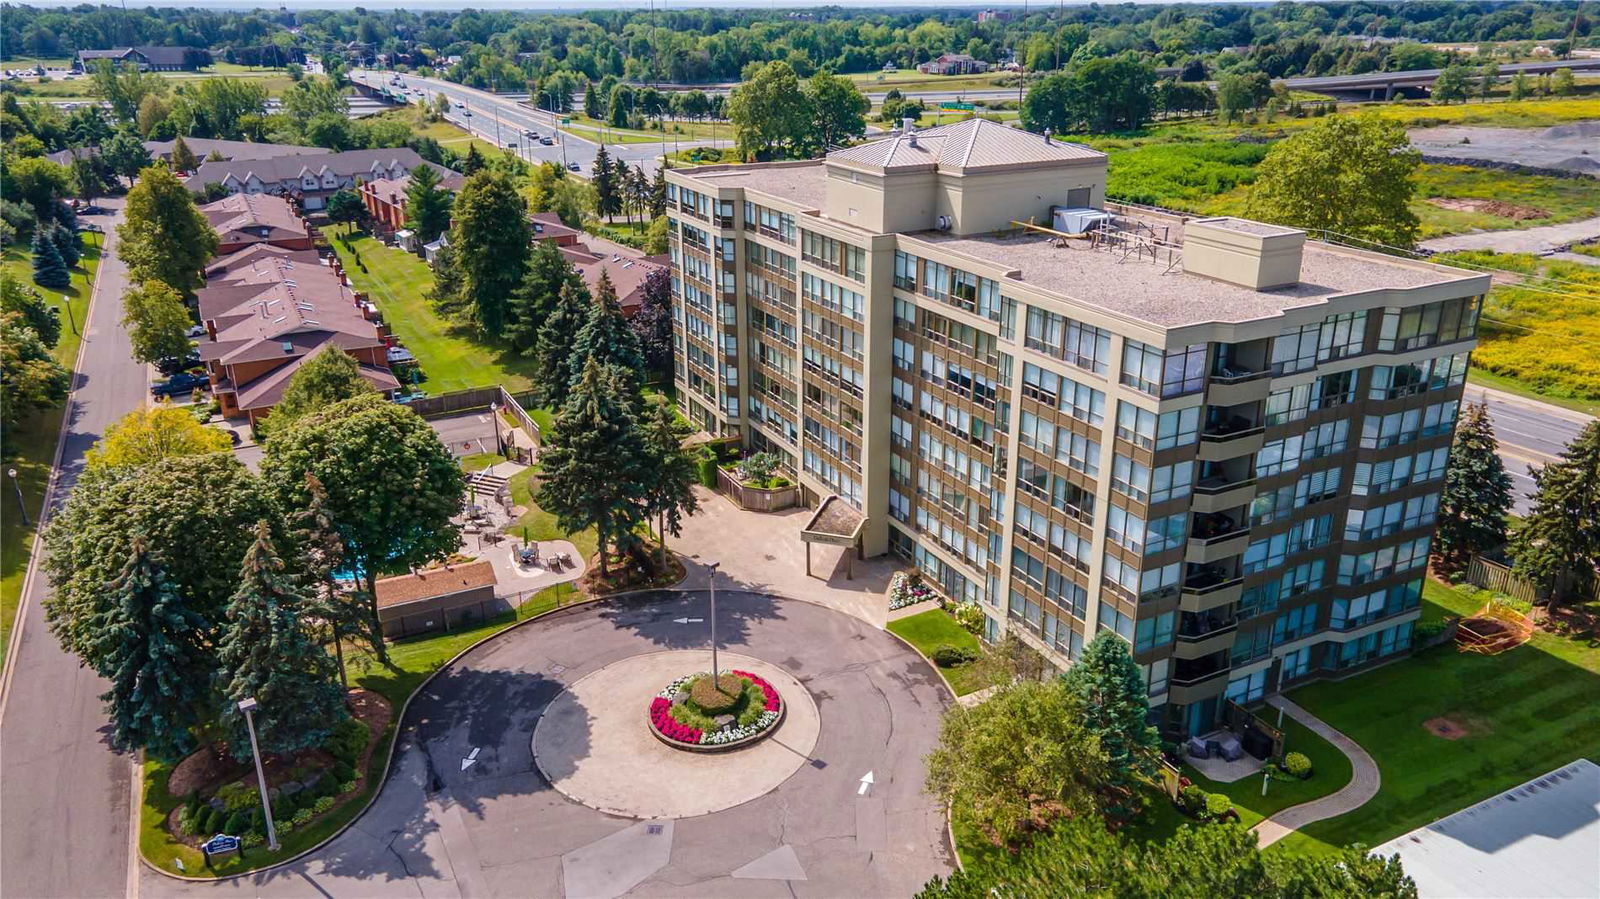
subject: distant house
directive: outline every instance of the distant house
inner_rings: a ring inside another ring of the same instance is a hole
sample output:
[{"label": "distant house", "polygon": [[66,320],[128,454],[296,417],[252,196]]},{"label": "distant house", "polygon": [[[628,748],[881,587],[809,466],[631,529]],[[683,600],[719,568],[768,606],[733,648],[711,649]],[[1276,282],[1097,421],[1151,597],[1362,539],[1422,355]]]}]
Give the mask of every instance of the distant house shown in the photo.
[{"label": "distant house", "polygon": [[[321,210],[332,194],[342,189],[356,189],[361,182],[403,178],[420,165],[434,166],[409,148],[352,150],[340,153],[321,152],[314,155],[285,155],[272,158],[205,163],[189,179],[189,188],[197,192],[210,183],[222,184],[230,193],[283,195],[300,201],[306,210]],[[441,167],[433,166],[443,178],[454,173]]]},{"label": "distant house", "polygon": [[227,255],[256,243],[266,243],[287,249],[306,250],[314,249],[312,231],[288,199],[274,196],[238,194],[198,207],[220,237],[217,255]]},{"label": "distant house", "polygon": [[550,241],[561,247],[569,247],[577,245],[583,233],[581,230],[565,225],[555,212],[539,212],[529,216],[533,229],[535,241]]},{"label": "distant house", "polygon": [[663,256],[651,257],[629,247],[590,235],[585,235],[583,241],[562,247],[562,253],[579,273],[593,294],[603,274],[609,277],[615,289],[623,314],[631,318],[643,304],[645,282],[651,273],[670,268],[670,258]]},{"label": "distant house", "polygon": [[118,48],[103,50],[79,50],[73,61],[73,71],[85,72],[100,60],[107,60],[117,64],[133,64],[143,71],[191,71],[213,64],[210,50],[194,47],[167,47],[146,46]]},{"label": "distant house", "polygon": [[476,624],[509,608],[507,603],[495,595],[497,579],[492,563],[486,559],[468,563],[448,565],[379,580],[375,583],[375,596],[380,624],[385,638],[391,640],[430,631]]},{"label": "distant house", "polygon": [[[360,186],[360,196],[378,233],[399,231],[405,227],[406,219],[407,192],[411,178],[407,175],[399,178],[379,178],[364,182]],[[461,189],[465,179],[459,173],[449,172],[440,180],[439,187],[453,194]]]},{"label": "distant house", "polygon": [[[280,144],[204,138],[184,137],[185,143],[193,154],[203,162],[215,155],[220,155],[223,161],[266,159],[290,155],[324,154],[328,152],[325,148]],[[169,161],[175,140],[145,141],[144,146],[154,160]]]},{"label": "distant house", "polygon": [[948,75],[962,75],[984,73],[988,68],[988,63],[976,59],[970,55],[962,53],[956,54],[946,53],[931,61],[917,65],[919,72],[925,74]]}]

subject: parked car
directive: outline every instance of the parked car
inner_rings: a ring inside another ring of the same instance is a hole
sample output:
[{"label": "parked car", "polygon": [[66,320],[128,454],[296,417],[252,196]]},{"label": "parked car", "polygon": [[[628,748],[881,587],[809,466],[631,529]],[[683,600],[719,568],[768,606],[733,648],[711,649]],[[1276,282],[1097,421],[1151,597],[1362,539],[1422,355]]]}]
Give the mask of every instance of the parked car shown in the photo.
[{"label": "parked car", "polygon": [[205,388],[208,384],[208,378],[203,375],[180,373],[163,382],[159,382],[150,386],[152,396],[161,397],[177,396],[192,392],[195,388]]},{"label": "parked car", "polygon": [[198,353],[191,352],[188,356],[182,358],[174,357],[164,357],[156,361],[157,369],[164,375],[170,377],[187,372],[200,366],[202,362]]},{"label": "parked car", "polygon": [[577,172],[581,172],[581,165],[576,162],[572,162],[567,165],[570,171]]},{"label": "parked car", "polygon": [[186,331],[186,336],[192,339],[200,338],[207,334],[206,328],[202,325],[195,325]]}]

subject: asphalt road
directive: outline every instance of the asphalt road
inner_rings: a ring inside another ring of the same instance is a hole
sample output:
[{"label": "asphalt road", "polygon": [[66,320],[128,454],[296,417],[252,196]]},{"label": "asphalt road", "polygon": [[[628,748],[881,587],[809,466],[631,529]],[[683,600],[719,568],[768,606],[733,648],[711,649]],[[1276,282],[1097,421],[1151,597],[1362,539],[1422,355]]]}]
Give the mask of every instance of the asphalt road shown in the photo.
[{"label": "asphalt road", "polygon": [[[451,99],[452,107],[447,117],[452,123],[493,144],[504,147],[516,142],[516,150],[522,158],[561,164],[578,163],[581,175],[589,175],[601,144],[559,131],[555,115],[522,105],[512,98],[440,80],[405,74],[403,81],[407,87],[422,89],[425,93],[415,102],[430,102],[441,92]],[[606,143],[606,149],[613,158],[627,161],[632,166],[642,166],[652,175],[658,166],[663,144],[653,143]],[[363,70],[352,75],[352,80],[380,87],[388,83],[391,73]],[[549,146],[530,142],[523,132],[528,130],[554,137],[557,142]],[[709,145],[710,141],[669,141],[675,148]]]},{"label": "asphalt road", "polygon": [[[143,869],[140,896],[480,896],[567,896],[580,866],[609,883],[633,882],[627,871],[643,876],[627,895],[775,897],[908,896],[953,865],[941,808],[923,792],[923,756],[934,746],[947,694],[927,662],[892,636],[848,615],[806,603],[728,589],[718,593],[718,627],[722,648],[779,664],[801,680],[819,705],[823,729],[807,763],[775,790],[749,802],[708,816],[638,823],[575,804],[550,787],[533,765],[529,740],[540,715],[567,685],[616,660],[655,651],[706,647],[705,624],[676,624],[673,619],[708,615],[705,594],[661,592],[565,610],[497,637],[447,669],[419,693],[403,723],[396,766],[375,804],[351,828],[313,856],[272,872],[209,884],[182,883]],[[805,879],[734,878],[729,875],[754,860],[791,852]],[[876,783],[861,796],[860,778],[870,770]],[[662,827],[652,838],[645,824]]]},{"label": "asphalt road", "polygon": [[[106,683],[63,650],[46,626],[42,605],[48,584],[36,567],[27,580],[17,626],[18,642],[6,668],[5,703],[0,717],[0,897],[104,897],[124,894],[131,880],[129,847],[130,759],[108,749],[108,723],[99,698]],[[132,359],[129,338],[120,324],[126,269],[113,253],[122,200],[114,198],[101,201],[114,215],[85,217],[105,227],[106,248],[87,321],[84,342],[65,421],[66,433],[52,506],[59,506],[81,470],[84,454],[112,422],[144,403],[148,382],[146,368]]]},{"label": "asphalt road", "polygon": [[1514,514],[1525,515],[1531,510],[1530,498],[1536,486],[1527,471],[1530,465],[1540,465],[1552,462],[1593,418],[1578,412],[1469,383],[1464,390],[1464,400],[1473,403],[1487,401],[1500,449],[1499,456],[1513,480]]}]

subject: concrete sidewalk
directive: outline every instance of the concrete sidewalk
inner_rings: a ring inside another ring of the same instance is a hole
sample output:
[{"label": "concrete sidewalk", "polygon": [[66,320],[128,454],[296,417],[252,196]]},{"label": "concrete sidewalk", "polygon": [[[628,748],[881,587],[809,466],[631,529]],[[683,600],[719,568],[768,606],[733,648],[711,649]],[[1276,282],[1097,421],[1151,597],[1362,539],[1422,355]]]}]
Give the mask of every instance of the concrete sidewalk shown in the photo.
[{"label": "concrete sidewalk", "polygon": [[1362,806],[1376,795],[1381,785],[1381,777],[1375,762],[1366,751],[1348,737],[1286,698],[1277,696],[1267,699],[1268,704],[1280,708],[1290,717],[1331,742],[1350,759],[1352,766],[1352,781],[1333,794],[1284,809],[1257,824],[1252,830],[1257,834],[1260,848],[1265,848],[1307,824],[1343,815]]}]

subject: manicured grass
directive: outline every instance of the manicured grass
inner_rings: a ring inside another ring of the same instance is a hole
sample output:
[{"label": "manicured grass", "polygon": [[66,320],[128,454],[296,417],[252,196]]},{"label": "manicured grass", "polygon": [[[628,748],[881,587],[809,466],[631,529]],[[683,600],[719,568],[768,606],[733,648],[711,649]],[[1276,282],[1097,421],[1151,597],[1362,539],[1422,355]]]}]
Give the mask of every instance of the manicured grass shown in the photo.
[{"label": "manicured grass", "polygon": [[558,524],[555,515],[537,506],[532,499],[533,480],[537,472],[537,468],[529,468],[509,479],[508,484],[511,491],[513,504],[527,509],[516,522],[506,528],[506,533],[520,540],[537,541],[570,540],[583,559],[590,559],[598,550],[597,535],[592,528],[573,534],[566,533]]},{"label": "manicured grass", "polygon": [[928,75],[912,69],[892,73],[872,72],[851,74],[847,76],[864,93],[879,93],[898,88],[903,93],[910,91],[958,91],[991,89],[1002,86],[999,81],[1009,73],[985,73],[977,75],[959,76]]},{"label": "manicured grass", "polygon": [[1469,368],[1468,377],[1469,385],[1479,385],[1547,403],[1593,416],[1600,416],[1600,400],[1588,400],[1557,396],[1543,393],[1515,379],[1487,372],[1475,365]]},{"label": "manicured grass", "polygon": [[[418,137],[428,137],[435,140],[443,146],[465,155],[471,146],[477,146],[479,153],[492,157],[504,152],[492,143],[472,135],[446,120],[413,124],[414,130]],[[384,113],[389,116],[398,113]]]},{"label": "manicured grass", "polygon": [[[979,640],[957,624],[953,617],[942,610],[935,608],[928,611],[891,621],[886,628],[904,639],[931,661],[933,654],[940,646],[951,645],[958,648],[981,651]],[[958,697],[986,687],[974,665],[969,664],[953,668],[937,668]]]},{"label": "manicured grass", "polygon": [[[36,522],[39,518],[65,410],[59,407],[29,416],[3,438],[5,468],[16,468],[30,524],[24,525],[14,510],[15,493],[10,484],[1,485],[5,511],[0,514],[0,667],[3,663],[32,550]],[[52,354],[71,371],[75,363],[88,311],[93,281],[99,266],[100,250],[96,247],[85,247],[78,268],[73,271],[71,286],[64,291],[39,288],[31,282],[31,257],[26,248],[13,245],[5,249],[0,269],[39,290],[48,302],[59,304],[65,296],[70,315],[63,311],[60,339]],[[118,327],[116,323],[98,322],[99,328]]]},{"label": "manicured grass", "polygon": [[[1460,652],[1448,644],[1341,682],[1318,683],[1294,690],[1291,698],[1362,745],[1378,761],[1383,783],[1376,797],[1352,813],[1311,825],[1284,841],[1284,851],[1322,853],[1352,842],[1376,845],[1579,758],[1600,759],[1600,730],[1594,726],[1593,710],[1600,695],[1600,644],[1537,632],[1529,643],[1494,657]],[[1430,581],[1424,592],[1424,618],[1475,611],[1477,602],[1463,591]],[[1424,721],[1444,716],[1468,731],[1461,739],[1445,740],[1424,729]]]},{"label": "manicured grass", "polygon": [[[423,295],[432,287],[432,274],[426,262],[413,254],[385,246],[369,236],[357,236],[348,250],[337,236],[330,233],[330,242],[335,247],[356,290],[365,293],[379,308],[392,331],[417,358],[424,374],[423,389],[432,394],[499,384],[516,393],[532,387],[533,359],[514,354],[505,344],[480,338],[469,325],[448,322],[437,314]],[[356,253],[367,265],[365,273],[355,263]]]},{"label": "manicured grass", "polygon": [[[1350,782],[1352,767],[1347,757],[1328,741],[1292,719],[1285,717],[1280,725],[1285,735],[1285,752],[1300,752],[1309,758],[1313,766],[1313,776],[1305,780],[1291,777],[1271,766],[1272,776],[1266,796],[1262,796],[1262,777],[1258,774],[1230,783],[1220,783],[1209,780],[1189,765],[1184,765],[1184,773],[1197,785],[1209,793],[1223,793],[1231,798],[1244,826],[1251,827],[1278,811],[1334,793]],[[1277,724],[1277,713],[1269,708],[1259,712],[1269,724]]]},{"label": "manicured grass", "polygon": [[[333,813],[280,839],[280,850],[272,853],[263,846],[248,850],[244,860],[235,855],[217,862],[208,873],[200,852],[172,839],[165,827],[166,816],[183,802],[183,797],[172,797],[165,787],[173,765],[148,759],[144,766],[144,800],[140,809],[139,846],[144,859],[169,872],[197,876],[239,874],[282,861],[315,846],[360,814],[379,787],[402,708],[408,697],[437,669],[471,645],[514,624],[582,598],[572,586],[564,584],[542,590],[516,609],[471,629],[401,641],[389,646],[391,667],[382,666],[364,652],[345,650],[352,684],[379,693],[392,703],[395,715],[387,732],[380,736],[372,754],[365,787]],[[180,870],[174,860],[181,859],[184,867]]]}]

